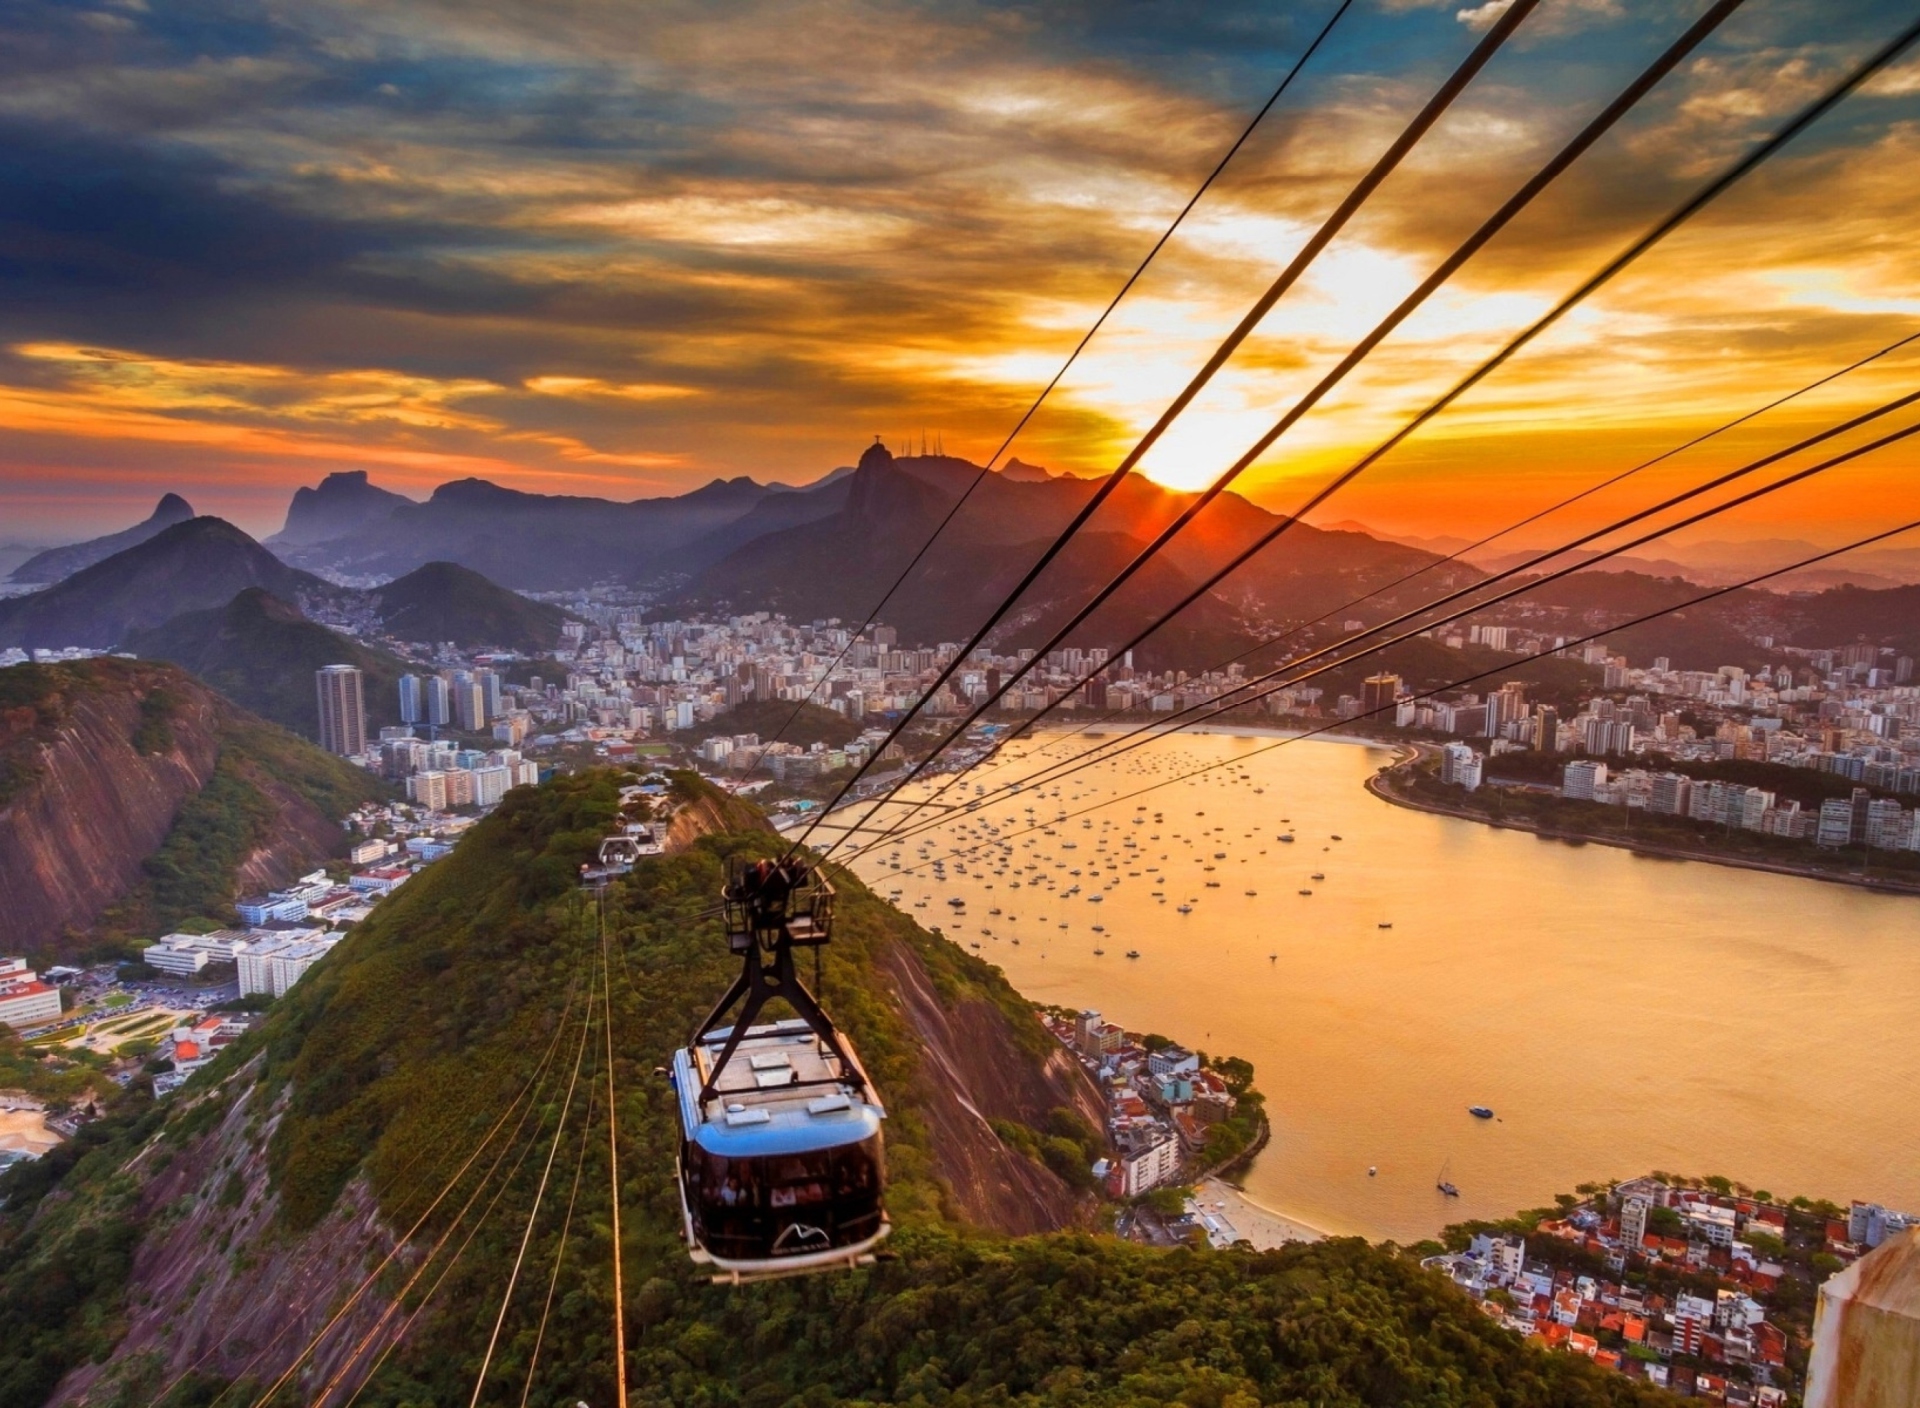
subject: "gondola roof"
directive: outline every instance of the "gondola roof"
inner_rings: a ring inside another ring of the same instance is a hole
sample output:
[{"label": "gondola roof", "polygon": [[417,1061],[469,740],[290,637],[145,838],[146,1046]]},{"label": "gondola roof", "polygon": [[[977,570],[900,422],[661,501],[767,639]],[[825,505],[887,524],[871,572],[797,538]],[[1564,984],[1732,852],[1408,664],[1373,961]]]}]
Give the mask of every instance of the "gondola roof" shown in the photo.
[{"label": "gondola roof", "polygon": [[803,1021],[791,1020],[749,1030],[702,1110],[699,1092],[731,1030],[723,1027],[705,1036],[696,1050],[679,1049],[674,1055],[674,1078],[683,1128],[694,1142],[710,1153],[737,1158],[799,1154],[855,1143],[877,1134],[886,1111],[845,1079],[838,1062]]}]

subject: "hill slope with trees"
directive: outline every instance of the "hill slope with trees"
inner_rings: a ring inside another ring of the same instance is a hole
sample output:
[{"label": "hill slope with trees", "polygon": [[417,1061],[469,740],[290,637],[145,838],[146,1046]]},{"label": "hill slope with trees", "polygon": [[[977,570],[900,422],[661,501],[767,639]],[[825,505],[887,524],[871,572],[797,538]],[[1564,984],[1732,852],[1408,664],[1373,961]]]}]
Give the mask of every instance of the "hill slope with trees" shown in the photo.
[{"label": "hill slope with trees", "polygon": [[364,645],[308,619],[299,609],[262,588],[248,588],[222,607],[182,614],[150,630],[135,633],[123,644],[131,654],[181,665],[245,708],[310,740],[318,737],[318,707],[314,676],[323,666],[339,663],[355,665],[364,672],[363,692],[369,737],[385,726],[398,723],[398,678],[410,667],[396,656]]},{"label": "hill slope with trees", "polygon": [[56,665],[21,664],[0,671],[0,905],[8,950],[65,958],[123,934],[146,936],[193,916],[228,918],[236,892],[282,882],[345,848],[340,817],[385,789],[370,775],[240,708],[172,665],[104,658]]},{"label": "hill slope with trees", "polygon": [[[138,1087],[75,1147],[0,1182],[0,1397],[9,1403],[204,1404],[238,1378],[245,1403],[285,1374],[283,1398],[317,1402],[367,1377],[360,1404],[448,1403],[470,1397],[524,1236],[526,1267],[507,1305],[482,1397],[547,1405],[612,1402],[614,1365],[607,1053],[610,1017],[629,1400],[646,1404],[1008,1403],[1593,1406],[1668,1402],[1576,1357],[1541,1355],[1485,1319],[1452,1287],[1399,1253],[1345,1240],[1270,1252],[1155,1251],[1073,1229],[1083,1199],[994,1131],[993,1120],[1072,1129],[1075,1072],[999,972],[934,937],[845,877],[838,939],[826,956],[824,999],[859,1046],[887,1104],[893,1258],[853,1272],[732,1289],[709,1285],[678,1242],[671,1093],[655,1071],[731,973],[711,909],[726,854],[780,845],[761,831],[708,836],[683,853],[645,861],[607,896],[606,923],[573,883],[577,866],[619,811],[618,777],[602,771],[519,791],[304,979],[258,1031],[160,1108]],[[931,987],[989,1066],[953,1067],[901,998],[906,973]],[[1056,1231],[1016,1238],[997,1231],[1046,1197]],[[366,1269],[417,1221],[414,1245],[354,1297]],[[984,1107],[955,1122],[938,1103],[957,1084]],[[301,1368],[294,1352],[337,1314],[314,1368]],[[549,1150],[558,1158],[540,1218],[528,1224]],[[581,1071],[573,1124],[561,1126],[571,1063]]]},{"label": "hill slope with trees", "polygon": [[431,562],[372,592],[370,596],[386,631],[398,639],[423,642],[451,641],[461,647],[500,647],[530,654],[551,650],[558,642],[567,614],[556,607],[531,600],[494,583],[479,573],[450,562]]}]

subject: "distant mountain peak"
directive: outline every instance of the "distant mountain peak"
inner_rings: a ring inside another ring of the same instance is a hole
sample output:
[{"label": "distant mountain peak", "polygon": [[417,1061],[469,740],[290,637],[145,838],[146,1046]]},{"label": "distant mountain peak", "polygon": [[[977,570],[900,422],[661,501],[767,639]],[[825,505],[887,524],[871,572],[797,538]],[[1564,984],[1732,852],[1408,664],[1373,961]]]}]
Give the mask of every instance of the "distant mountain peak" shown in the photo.
[{"label": "distant mountain peak", "polygon": [[366,470],[345,470],[328,474],[317,487],[297,489],[290,503],[284,528],[268,542],[278,545],[298,546],[347,537],[390,516],[396,509],[413,504],[407,497],[371,484]]},{"label": "distant mountain peak", "polygon": [[478,502],[494,501],[512,497],[517,492],[480,477],[472,476],[446,482],[435,487],[430,500],[435,503],[467,501]]},{"label": "distant mountain peak", "polygon": [[217,516],[200,516],[177,522],[39,592],[0,602],[0,644],[27,647],[77,645],[110,649],[135,632],[148,629],[184,612],[223,607],[247,587],[264,587],[283,600],[293,600],[300,590],[323,584],[286,566],[242,530]]},{"label": "distant mountain peak", "polygon": [[999,471],[1004,478],[1018,482],[1048,482],[1055,477],[1053,473],[1042,467],[1025,462],[1016,457],[1008,459]]},{"label": "distant mountain peak", "polygon": [[862,452],[857,464],[857,470],[877,472],[893,468],[895,463],[895,456],[877,435],[875,441]]},{"label": "distant mountain peak", "polygon": [[13,582],[27,584],[53,584],[127,549],[146,541],[173,525],[192,519],[195,512],[186,499],[177,493],[167,492],[159,500],[148,518],[128,529],[83,542],[49,549],[33,556],[16,568],[9,579]]}]

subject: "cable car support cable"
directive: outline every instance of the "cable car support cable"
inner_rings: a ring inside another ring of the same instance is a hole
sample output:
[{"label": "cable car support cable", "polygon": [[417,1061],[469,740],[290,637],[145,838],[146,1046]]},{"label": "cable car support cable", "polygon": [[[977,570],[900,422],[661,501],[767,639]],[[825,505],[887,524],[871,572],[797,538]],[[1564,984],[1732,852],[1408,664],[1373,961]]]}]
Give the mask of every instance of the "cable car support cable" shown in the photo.
[{"label": "cable car support cable", "polygon": [[1355,1],[1341,0],[1330,17],[1196,189],[986,461],[861,622],[769,742],[780,742],[818,691],[876,620],[983,482],[1002,455],[1006,454],[1119,306],[1290,86]]},{"label": "cable car support cable", "polygon": [[[1164,719],[1146,721],[1115,740],[1105,740],[1084,752],[1046,766],[1019,781],[1021,787],[1054,781],[1093,763],[1109,761],[1129,750],[1129,740],[1183,726],[1181,720],[1206,711],[1207,718],[1257,702],[1266,696],[1409,640],[1414,636],[1540,588],[1604,561],[1901,441],[1920,431],[1920,424],[1900,430],[1680,520],[1482,600],[1476,600],[1449,615],[1427,621],[1431,613],[1524,574],[1546,562],[1775,463],[1920,400],[1920,390],[1908,394],[1644,509],[1381,623],[1283,663],[1234,687],[1221,696],[1193,704]],[[1277,678],[1353,645],[1416,620],[1422,625],[1285,681]],[[910,829],[903,823],[860,845],[859,855],[895,839],[940,825],[937,819]],[[1272,689],[1249,693],[1270,682]]]},{"label": "cable car support cable", "polygon": [[[1896,527],[1878,532],[1628,620],[1569,640],[1551,649],[1539,651],[1414,694],[1413,699],[1433,698],[1549,656],[1658,619],[1920,529],[1920,520],[1912,520]],[[1286,745],[1309,740],[1353,721],[1342,718],[1236,755],[1101,801],[1046,823],[1038,823],[996,839],[996,844],[1125,802],[1223,767],[1243,765],[1246,760]],[[988,847],[988,842],[952,848],[939,859],[973,855]],[[932,859],[903,868],[902,873],[911,873],[934,863]],[[1355,717],[1369,717],[1384,711],[1384,707],[1367,711]]]},{"label": "cable car support cable", "polygon": [[[1525,347],[1572,309],[1779,150],[1920,38],[1918,21],[1874,53],[1788,122],[1782,129],[1714,179],[1494,355],[1379,446],[1327,484],[1298,509],[1281,520],[1114,653],[1131,649],[1282,535],[1292,525],[1398,445]],[[898,785],[908,783],[989,706],[982,705],[938,744],[932,753]],[[1236,475],[1284,429],[1285,418],[1228,472]],[[964,767],[932,794],[936,796],[978,763]],[[1001,694],[1033,666],[1031,661],[1002,685]],[[1063,698],[1100,672],[1104,665],[1081,677]],[[1036,651],[1034,661],[1042,659],[1045,651]],[[1048,649],[1062,637],[1057,632]],[[1069,627],[1084,618],[1084,610]],[[1052,703],[1040,713],[1052,712]]]},{"label": "cable car support cable", "polygon": [[1433,126],[1538,4],[1540,0],[1514,0],[1448,79],[1316,231],[1164,411],[1090,497],[917,700],[889,730],[883,741],[793,842],[787,854],[792,857],[822,818],[851,793],[871,766],[1034,583],[1253,331],[1258,324],[1426,133]]}]

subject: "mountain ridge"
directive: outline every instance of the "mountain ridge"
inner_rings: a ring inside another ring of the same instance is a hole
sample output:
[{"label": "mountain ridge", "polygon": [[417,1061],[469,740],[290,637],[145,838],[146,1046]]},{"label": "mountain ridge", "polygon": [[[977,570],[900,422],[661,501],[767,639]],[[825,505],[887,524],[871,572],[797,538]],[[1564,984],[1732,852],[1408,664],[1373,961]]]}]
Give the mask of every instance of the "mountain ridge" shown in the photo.
[{"label": "mountain ridge", "polygon": [[[618,1114],[626,1343],[612,1345],[608,1151],[603,1139],[566,1140],[555,1183],[571,1174],[579,1204],[548,1312],[536,1289],[510,1303],[492,1367],[511,1394],[542,1341],[534,1404],[610,1402],[617,1351],[637,1403],[1051,1405],[1306,1403],[1332,1408],[1471,1401],[1483,1408],[1649,1408],[1674,1401],[1573,1356],[1531,1350],[1407,1254],[1346,1239],[1269,1251],[1155,1250],[1074,1229],[1083,1199],[1021,1148],[1015,1125],[1071,1130],[1086,1079],[994,968],[925,931],[845,875],[823,998],[856,1043],[887,1104],[893,1256],[852,1272],[738,1288],[713,1287],[677,1238],[674,1099],[652,1074],[733,969],[710,910],[726,856],[777,854],[779,839],[758,831],[706,834],[681,853],[645,860],[607,895],[607,940],[576,896],[575,869],[619,813],[621,776],[601,770],[518,790],[306,976],[252,1033],[160,1107],[136,1084],[89,1139],[98,1157],[61,1156],[4,1176],[0,1272],[0,1389],[13,1403],[156,1402],[183,1373],[183,1401],[205,1403],[242,1373],[289,1381],[306,1402],[370,1376],[357,1401],[382,1408],[471,1396],[524,1226],[534,1225],[528,1276],[537,1287],[555,1263],[557,1208],[532,1222],[539,1159],[562,1108],[560,1078],[535,1088],[542,1051],[582,1051],[585,1089],[611,1079]],[[414,1251],[355,1295],[367,1263],[425,1215]],[[526,1089],[543,1113],[532,1129],[494,1144]],[[600,982],[612,1062],[578,1014]],[[333,1316],[340,1325],[305,1373],[293,1354]],[[1058,1230],[1007,1236],[1016,1207]],[[388,1315],[413,1273],[424,1274],[404,1316]],[[679,774],[679,800],[698,805],[704,784]],[[59,1265],[61,1295],[33,1295]],[[458,1173],[469,1150],[487,1172]]]},{"label": "mountain ridge", "polygon": [[78,543],[47,549],[30,557],[13,570],[8,580],[18,584],[37,583],[50,585],[117,553],[146,541],[165,529],[194,517],[194,512],[183,496],[170,492],[161,497],[151,515],[145,520],[124,530]]},{"label": "mountain ridge", "polygon": [[262,587],[284,600],[293,600],[304,590],[327,592],[329,584],[285,564],[237,527],[217,517],[201,516],[179,522],[40,591],[0,601],[0,646],[112,649],[133,631],[153,628],[184,612],[222,607],[246,587]]}]

